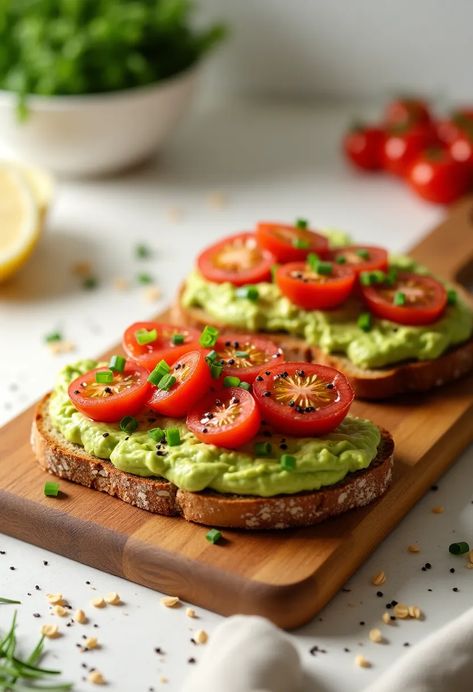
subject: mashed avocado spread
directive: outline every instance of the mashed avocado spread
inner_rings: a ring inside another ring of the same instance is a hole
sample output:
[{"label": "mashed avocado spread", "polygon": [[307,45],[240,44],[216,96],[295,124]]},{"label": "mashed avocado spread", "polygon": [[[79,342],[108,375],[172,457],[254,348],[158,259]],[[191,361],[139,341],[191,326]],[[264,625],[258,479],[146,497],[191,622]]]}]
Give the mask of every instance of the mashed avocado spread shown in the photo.
[{"label": "mashed avocado spread", "polygon": [[[138,417],[139,425],[137,431],[131,434],[121,431],[119,425],[94,422],[77,411],[71,403],[67,393],[69,382],[99,364],[95,361],[84,360],[65,367],[60,373],[50,401],[50,415],[53,426],[70,442],[81,446],[89,453],[97,457],[110,460],[118,469],[141,476],[164,477],[183,490],[196,491],[211,488],[219,492],[269,497],[278,494],[290,494],[317,489],[337,483],[349,473],[367,468],[376,455],[380,437],[379,429],[369,421],[349,416],[332,433],[320,438],[284,438],[288,449],[280,450],[282,435],[274,434],[270,439],[273,457],[258,458],[252,453],[253,445],[233,451],[200,442],[186,427],[182,421],[160,417],[154,411],[146,410]],[[157,426],[180,428],[181,445],[170,447],[165,443],[157,453],[156,444],[146,432]],[[297,461],[293,470],[284,470],[278,462],[282,453],[293,455]]]},{"label": "mashed avocado spread", "polygon": [[[202,307],[215,322],[243,331],[283,332],[302,337],[311,345],[320,347],[324,352],[346,355],[352,363],[362,369],[379,368],[408,360],[427,360],[437,358],[449,348],[470,339],[473,329],[473,311],[459,296],[456,304],[449,306],[440,320],[427,326],[405,326],[374,317],[371,330],[367,333],[358,327],[357,319],[361,312],[366,311],[359,300],[352,298],[339,308],[331,311],[307,311],[296,306],[281,294],[276,284],[266,282],[257,284],[259,298],[255,300],[238,297],[234,286],[230,283],[219,284],[207,281],[199,272],[195,271],[188,276],[182,298],[182,303],[185,308]],[[405,258],[391,259],[391,266],[426,274],[426,269]]]}]

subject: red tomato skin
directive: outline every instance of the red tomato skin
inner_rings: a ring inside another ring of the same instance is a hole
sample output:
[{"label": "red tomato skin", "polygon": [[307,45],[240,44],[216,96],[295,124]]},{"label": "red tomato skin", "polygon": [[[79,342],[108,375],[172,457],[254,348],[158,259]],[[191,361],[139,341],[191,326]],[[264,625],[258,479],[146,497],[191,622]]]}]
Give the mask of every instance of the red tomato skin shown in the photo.
[{"label": "red tomato skin", "polygon": [[[442,284],[431,277],[425,276],[420,276],[410,272],[403,272],[398,275],[398,282],[406,281],[413,278],[430,287],[435,293],[437,300],[433,305],[417,309],[401,306],[389,305],[380,297],[376,286],[361,286],[361,292],[362,296],[370,311],[379,318],[410,326],[420,326],[430,324],[436,322],[443,314],[447,305],[447,294],[445,289]],[[399,290],[403,290],[400,285]]]},{"label": "red tomato skin", "polygon": [[81,383],[88,380],[95,382],[95,373],[107,368],[103,366],[92,370],[77,378],[70,383],[68,390],[69,397],[76,409],[89,418],[95,421],[109,423],[117,422],[125,416],[134,416],[144,407],[151,393],[151,385],[147,381],[148,371],[138,364],[128,361],[125,366],[124,373],[126,375],[136,372],[139,374],[140,386],[134,389],[104,399],[83,397],[80,393],[82,389]]},{"label": "red tomato skin", "polygon": [[386,134],[382,128],[371,126],[366,127],[356,128],[347,132],[343,139],[343,150],[347,160],[357,168],[366,171],[376,171],[381,169],[383,165],[382,154],[383,147]]},{"label": "red tomato skin", "polygon": [[386,107],[384,115],[384,121],[388,127],[418,124],[419,125],[428,125],[431,121],[431,117],[428,105],[424,100],[417,98],[406,98],[404,99],[397,99],[389,103]]},{"label": "red tomato skin", "polygon": [[[278,432],[296,437],[312,437],[327,434],[336,428],[345,418],[354,399],[354,391],[348,379],[339,371],[328,366],[304,362],[291,362],[262,369],[259,374],[262,380],[256,379],[252,389],[261,412],[262,418],[266,421]],[[267,382],[274,378],[282,372],[287,371],[290,375],[297,369],[322,373],[325,379],[335,384],[338,400],[321,410],[326,414],[321,416],[320,411],[310,414],[299,414],[293,408],[276,403],[273,396],[264,396],[267,389]]]},{"label": "red tomato skin", "polygon": [[365,249],[372,253],[375,257],[355,263],[347,262],[342,266],[349,266],[355,273],[358,277],[361,272],[378,270],[385,271],[388,267],[388,254],[385,249],[377,246],[359,245],[355,245],[337,248],[331,252],[331,257],[334,262],[336,258],[346,252],[356,253],[356,250]]},{"label": "red tomato skin", "polygon": [[454,160],[467,165],[473,169],[473,138],[466,133],[459,133],[449,144],[448,149],[451,156]]},{"label": "red tomato skin", "polygon": [[[207,396],[192,408],[187,416],[186,425],[201,442],[229,449],[237,449],[251,441],[259,431],[261,424],[261,418],[258,407],[254,398],[250,392],[237,387],[228,387]],[[229,429],[212,432],[211,427],[201,423],[204,413],[212,409],[215,403],[216,398],[220,398],[225,402],[235,396],[242,402],[246,413],[245,418]],[[206,434],[202,431],[207,428]]]},{"label": "red tomato skin", "polygon": [[[240,286],[248,284],[252,284],[271,280],[271,268],[276,262],[274,255],[268,251],[259,247],[255,233],[251,232],[243,232],[229,236],[207,248],[200,254],[197,260],[197,265],[200,272],[207,280],[217,283],[230,282],[236,286]],[[214,257],[226,246],[240,242],[245,243],[249,243],[254,247],[256,256],[260,256],[260,261],[256,266],[247,268],[240,267],[234,271],[230,271],[220,267],[215,266]]]},{"label": "red tomato skin", "polygon": [[427,152],[422,155],[411,165],[407,179],[410,186],[420,197],[430,202],[441,204],[449,204],[455,201],[468,192],[472,182],[472,169],[467,163],[455,161],[449,152],[444,151],[434,157]]},{"label": "red tomato skin", "polygon": [[429,127],[414,127],[403,132],[388,134],[385,140],[383,150],[383,168],[388,172],[402,177],[406,175],[412,162],[426,149],[436,144],[437,140],[435,132]]},{"label": "red tomato skin", "polygon": [[[184,327],[149,321],[132,323],[124,332],[122,345],[124,350],[128,357],[134,360],[151,372],[160,361],[165,360],[170,366],[185,353],[200,348],[199,340],[200,332],[192,327]],[[156,329],[158,333],[158,337],[156,341],[145,345],[138,345],[135,334],[140,329],[145,329],[149,331]],[[173,345],[169,339],[163,339],[162,334],[167,331],[177,333],[181,331],[187,335],[185,343],[180,345]]]},{"label": "red tomato skin", "polygon": [[336,308],[346,300],[353,290],[356,276],[351,268],[334,264],[334,272],[337,272],[337,279],[326,284],[317,284],[318,288],[311,290],[311,285],[290,276],[290,272],[300,272],[307,269],[307,265],[303,263],[289,263],[279,267],[276,273],[276,283],[281,291],[293,304],[308,310],[325,310]]},{"label": "red tomato skin", "polygon": [[225,358],[224,357],[227,342],[236,343],[240,344],[238,350],[245,351],[245,344],[252,344],[261,352],[265,351],[267,355],[267,360],[260,364],[256,364],[249,367],[237,367],[226,364],[223,367],[221,378],[228,376],[237,377],[242,381],[252,384],[257,374],[264,365],[276,362],[284,362],[285,358],[284,353],[278,345],[269,339],[251,334],[230,334],[226,333],[219,337],[214,348],[221,359]]},{"label": "red tomato skin", "polygon": [[439,120],[435,122],[435,128],[438,140],[442,143],[447,145],[451,143],[454,139],[460,135],[462,131],[460,125],[452,119],[448,119]]},{"label": "red tomato skin", "polygon": [[[323,259],[329,254],[329,246],[328,239],[315,231],[307,229],[299,229],[296,227],[275,222],[259,222],[257,226],[256,233],[260,246],[271,252],[277,262],[303,261],[309,253],[314,253]],[[290,235],[306,239],[310,242],[310,247],[306,249],[299,248],[292,246],[290,242],[285,242],[277,237],[273,232],[278,229],[285,231]]]},{"label": "red tomato skin", "polygon": [[180,368],[176,370],[176,366],[189,365],[192,369],[191,377],[181,384],[175,384],[168,392],[155,388],[148,402],[148,406],[162,415],[178,418],[185,416],[196,403],[207,394],[213,382],[210,369],[205,359],[206,352],[202,351],[189,351],[176,361],[171,369],[170,374],[176,375]]}]

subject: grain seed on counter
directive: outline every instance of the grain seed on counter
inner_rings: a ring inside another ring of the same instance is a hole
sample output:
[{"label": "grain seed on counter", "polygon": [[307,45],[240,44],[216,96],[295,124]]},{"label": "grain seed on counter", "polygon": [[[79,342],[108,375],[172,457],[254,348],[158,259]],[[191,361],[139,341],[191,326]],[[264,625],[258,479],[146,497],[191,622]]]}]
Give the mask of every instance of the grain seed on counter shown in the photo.
[{"label": "grain seed on counter", "polygon": [[143,290],[142,295],[143,298],[146,302],[153,303],[160,299],[162,295],[162,293],[159,287],[155,285],[150,285]]},{"label": "grain seed on counter", "polygon": [[410,544],[409,546],[408,544],[407,551],[410,553],[414,553],[412,554],[418,553],[420,552],[420,548],[418,544]]},{"label": "grain seed on counter", "polygon": [[41,628],[41,634],[46,637],[51,639],[60,637],[61,635],[60,634],[58,625],[48,624],[44,624]]},{"label": "grain seed on counter", "polygon": [[420,608],[416,606],[409,606],[408,609],[409,615],[411,618],[418,619],[423,619],[423,614]]},{"label": "grain seed on counter", "polygon": [[401,619],[405,619],[409,617],[409,608],[406,604],[399,603],[394,606],[394,614],[397,618]]},{"label": "grain seed on counter", "polygon": [[161,676],[160,679],[160,683],[163,684],[167,684],[168,682],[168,678],[164,677],[166,676]]},{"label": "grain seed on counter", "polygon": [[194,636],[194,638],[197,644],[203,644],[207,643],[208,639],[208,635],[206,631],[204,630],[197,630],[197,631]]},{"label": "grain seed on counter", "polygon": [[55,615],[60,617],[64,617],[68,614],[68,610],[61,605],[55,605],[52,610]]},{"label": "grain seed on counter", "polygon": [[48,601],[51,605],[57,605],[64,606],[66,602],[61,593],[58,593],[54,594],[46,594]]},{"label": "grain seed on counter", "polygon": [[74,621],[80,624],[84,624],[88,621],[87,617],[85,613],[82,609],[77,609],[75,612],[73,617]]},{"label": "grain seed on counter", "polygon": [[84,646],[86,650],[91,650],[95,649],[99,647],[98,641],[96,637],[87,637],[85,641]]},{"label": "grain seed on counter", "polygon": [[103,675],[98,670],[94,670],[89,673],[88,677],[88,681],[93,684],[100,685],[104,685],[105,683],[105,679]]},{"label": "grain seed on counter", "polygon": [[192,608],[187,607],[185,612],[186,616],[190,618],[196,618],[198,617],[195,610]]},{"label": "grain seed on counter", "polygon": [[359,667],[365,668],[369,668],[371,667],[371,663],[362,655],[357,655],[355,658],[355,664]]},{"label": "grain seed on counter", "polygon": [[122,604],[121,598],[117,592],[112,592],[105,596],[105,600],[107,604],[114,605],[118,605]]},{"label": "grain seed on counter", "polygon": [[444,513],[444,507],[441,505],[436,505],[438,506],[434,506],[431,511],[435,514],[439,514]]},{"label": "grain seed on counter", "polygon": [[103,597],[99,597],[97,598],[92,600],[91,603],[92,606],[100,609],[105,607],[106,605],[106,603]]},{"label": "grain seed on counter", "polygon": [[126,291],[130,288],[130,284],[129,280],[124,277],[120,277],[116,277],[113,281],[113,287],[118,291]]},{"label": "grain seed on counter", "polygon": [[387,612],[384,612],[382,616],[382,621],[386,624],[392,624],[395,620],[396,619]]},{"label": "grain seed on counter", "polygon": [[369,631],[369,639],[373,642],[378,643],[382,643],[383,641],[383,637],[381,632],[378,628],[374,628]]},{"label": "grain seed on counter", "polygon": [[161,606],[162,605],[168,608],[172,608],[181,605],[179,597],[175,596],[165,596],[160,599]]},{"label": "grain seed on counter", "polygon": [[386,579],[386,577],[384,571],[380,571],[380,572],[374,575],[371,579],[371,583],[374,585],[381,585],[385,583]]}]

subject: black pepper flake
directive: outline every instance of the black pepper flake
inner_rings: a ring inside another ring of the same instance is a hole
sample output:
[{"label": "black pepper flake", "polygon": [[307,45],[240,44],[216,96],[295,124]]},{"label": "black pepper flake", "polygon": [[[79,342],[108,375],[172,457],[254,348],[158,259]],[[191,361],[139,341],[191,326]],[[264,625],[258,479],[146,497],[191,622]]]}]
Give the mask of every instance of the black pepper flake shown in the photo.
[{"label": "black pepper flake", "polygon": [[435,492],[436,491],[440,488],[439,487],[438,485],[432,485],[430,489],[430,490]]},{"label": "black pepper flake", "polygon": [[35,590],[39,591],[40,590],[41,590],[39,585],[35,585]]},{"label": "black pepper flake", "polygon": [[377,591],[376,594],[376,596],[381,598],[384,595],[382,591]]},{"label": "black pepper flake", "polygon": [[402,645],[405,647],[409,647],[410,645],[410,643],[408,642],[406,642]]},{"label": "black pepper flake", "polygon": [[0,550],[0,555],[5,555],[6,553],[6,551],[2,550]]},{"label": "black pepper flake", "polygon": [[281,443],[279,446],[281,450],[286,450],[288,449],[288,445],[285,443]]},{"label": "black pepper flake", "polygon": [[334,388],[334,384],[332,383],[328,383],[326,386],[327,389],[332,389]]},{"label": "black pepper flake", "polygon": [[263,396],[265,397],[269,397],[271,396],[271,392],[267,391],[265,392],[264,392]]},{"label": "black pepper flake", "polygon": [[81,666],[86,669],[87,668],[87,664],[85,663],[81,663]]},{"label": "black pepper flake", "polygon": [[432,592],[432,589],[430,588],[426,589],[430,592]]},{"label": "black pepper flake", "polygon": [[196,663],[196,659],[193,657],[189,657],[191,658],[188,658],[187,662],[190,664],[194,664]]},{"label": "black pepper flake", "polygon": [[38,612],[34,613],[33,612],[33,617],[35,618],[39,618],[41,617],[40,613],[36,613]]},{"label": "black pepper flake", "polygon": [[265,375],[268,376],[271,374],[270,371],[265,371]]},{"label": "black pepper flake", "polygon": [[391,614],[390,619],[391,621],[395,621],[396,619],[396,617],[392,615]]},{"label": "black pepper flake", "polygon": [[385,607],[388,609],[391,609],[392,608],[392,604],[390,603],[386,603]]},{"label": "black pepper flake", "polygon": [[346,647],[344,647],[344,652],[348,652],[346,653],[350,652],[350,649]]},{"label": "black pepper flake", "polygon": [[459,591],[458,587],[453,587],[452,590],[454,592],[459,592]]},{"label": "black pepper flake", "polygon": [[261,433],[265,436],[268,437],[272,437],[272,432],[269,430],[265,430]]},{"label": "black pepper flake", "polygon": [[340,590],[342,590],[342,592],[348,593],[352,591],[350,590],[352,589],[344,587]]},{"label": "black pepper flake", "polygon": [[103,435],[104,439],[105,438],[109,436],[109,433],[108,432],[104,432]]},{"label": "black pepper flake", "polygon": [[91,583],[91,582],[87,580],[86,582],[85,580],[85,583],[86,585],[90,585]]},{"label": "black pepper flake", "polygon": [[14,566],[10,566],[9,568],[12,572],[13,571],[16,569]]},{"label": "black pepper flake", "polygon": [[43,560],[43,564],[44,566],[48,566],[48,564],[49,564],[47,560]]},{"label": "black pepper flake", "polygon": [[164,652],[161,647],[155,647],[154,652],[159,655],[164,655]]},{"label": "black pepper flake", "polygon": [[365,625],[365,621],[361,621],[359,622],[360,626],[364,626]]},{"label": "black pepper flake", "polygon": [[98,628],[100,626],[98,624],[94,624],[93,626],[94,628]]},{"label": "black pepper flake", "polygon": [[396,600],[392,600],[391,603],[392,606],[394,607],[399,604],[398,603]]},{"label": "black pepper flake", "polygon": [[453,574],[454,572],[455,574],[455,568],[450,568],[449,572]]},{"label": "black pepper flake", "polygon": [[427,562],[425,564],[426,569],[431,569],[432,567],[431,563]]},{"label": "black pepper flake", "polygon": [[263,377],[258,375],[256,378],[256,381],[263,381],[264,378]]},{"label": "black pepper flake", "polygon": [[193,638],[191,638],[190,641],[192,643],[195,645],[197,644],[196,640]]}]

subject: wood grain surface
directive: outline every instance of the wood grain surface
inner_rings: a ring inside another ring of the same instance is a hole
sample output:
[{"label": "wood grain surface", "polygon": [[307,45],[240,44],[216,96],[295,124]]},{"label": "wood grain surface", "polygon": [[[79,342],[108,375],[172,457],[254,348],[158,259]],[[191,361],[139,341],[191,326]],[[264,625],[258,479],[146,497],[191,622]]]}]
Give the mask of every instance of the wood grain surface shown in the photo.
[{"label": "wood grain surface", "polygon": [[[50,477],[35,463],[29,442],[33,409],[28,410],[0,430],[0,531],[90,565],[226,615],[234,613],[257,613],[268,617],[282,627],[293,628],[311,619],[340,588],[354,571],[473,439],[473,380],[472,376],[427,394],[404,397],[381,403],[355,402],[352,413],[368,417],[391,431],[396,443],[394,482],[387,494],[369,507],[352,512],[313,528],[268,532],[225,531],[225,543],[211,546],[205,539],[207,528],[187,523],[183,519],[155,516],[108,496],[66,481],[61,481],[62,496],[56,500],[43,496],[44,482]],[[473,266],[473,199],[466,199],[451,209],[446,220],[412,249],[411,255],[445,278],[467,280]]]}]

